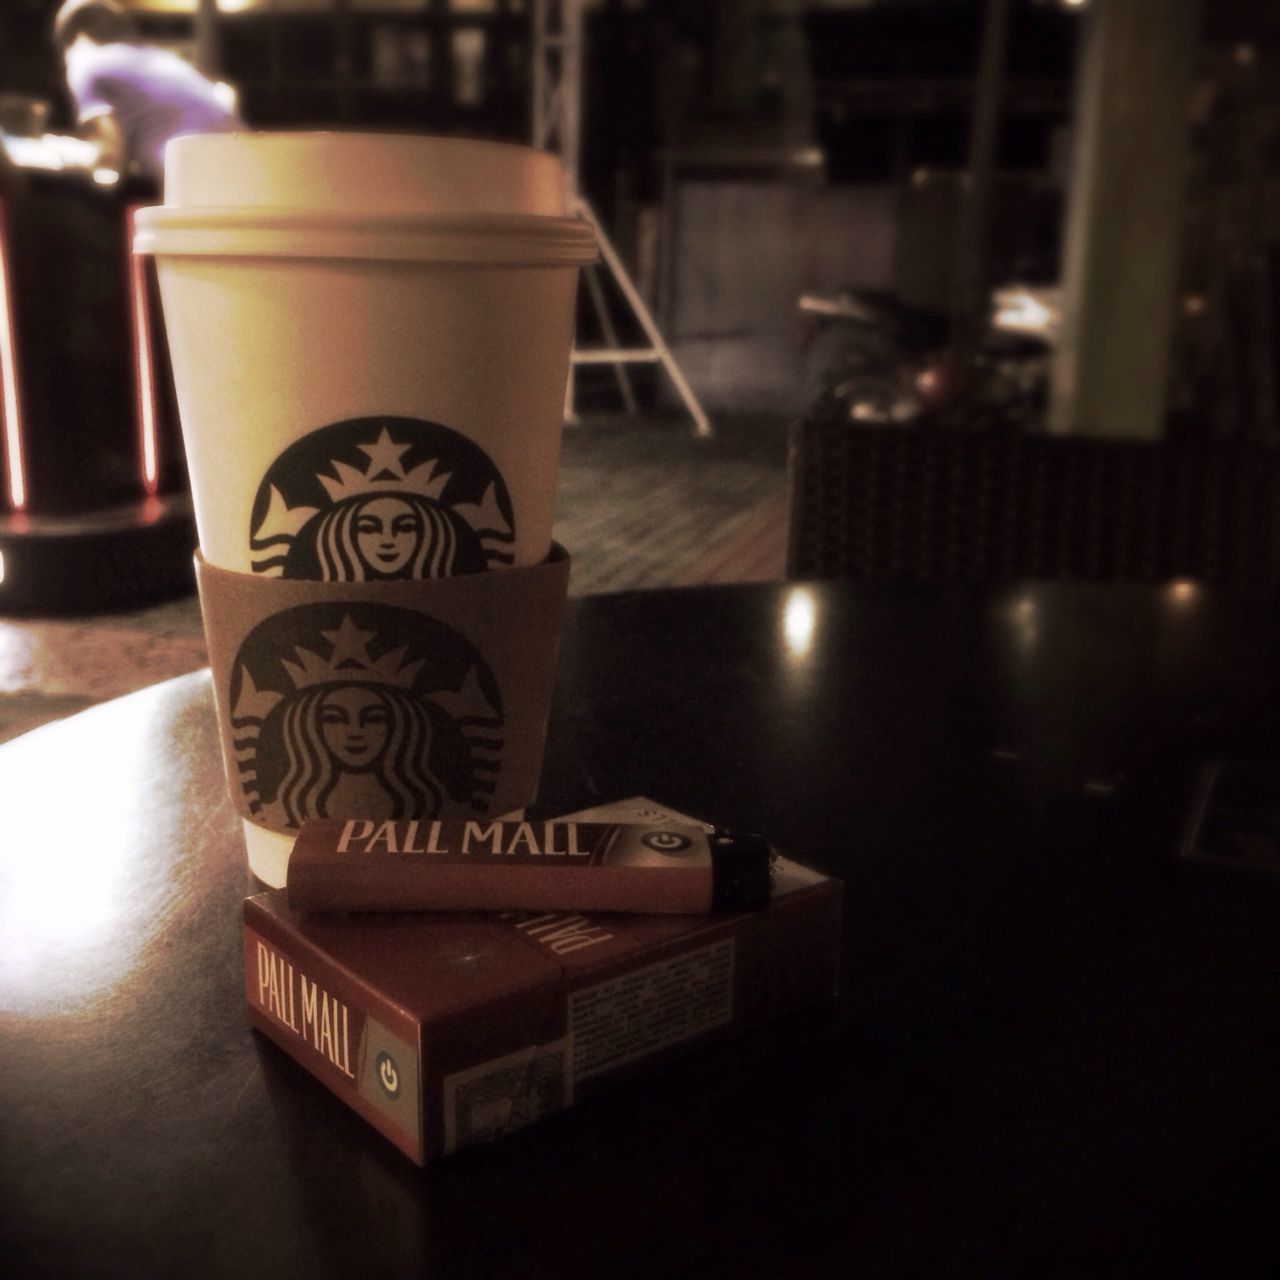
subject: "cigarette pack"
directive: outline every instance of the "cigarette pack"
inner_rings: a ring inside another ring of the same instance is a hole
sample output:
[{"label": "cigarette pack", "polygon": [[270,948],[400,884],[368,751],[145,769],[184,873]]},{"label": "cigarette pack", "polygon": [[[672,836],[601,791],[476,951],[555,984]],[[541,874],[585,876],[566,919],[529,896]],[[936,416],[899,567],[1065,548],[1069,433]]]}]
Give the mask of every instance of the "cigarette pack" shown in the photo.
[{"label": "cigarette pack", "polygon": [[[680,1053],[829,998],[837,991],[842,889],[840,882],[779,858],[770,904],[762,909],[695,916],[545,913],[412,913],[318,916],[290,912],[286,890],[273,890],[245,900],[243,925],[245,988],[250,1022],[420,1165],[470,1144],[500,1137]],[[572,816],[581,821],[693,821],[639,798]]]}]

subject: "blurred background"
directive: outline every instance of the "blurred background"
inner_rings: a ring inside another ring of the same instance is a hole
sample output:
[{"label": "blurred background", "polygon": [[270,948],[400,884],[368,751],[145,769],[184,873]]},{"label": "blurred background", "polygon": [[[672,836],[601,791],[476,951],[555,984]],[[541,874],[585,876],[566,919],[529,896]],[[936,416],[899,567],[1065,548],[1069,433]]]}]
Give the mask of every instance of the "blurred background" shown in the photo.
[{"label": "blurred background", "polygon": [[[1251,342],[1230,343],[1232,330],[1267,313],[1264,261],[1277,157],[1274,58],[1280,23],[1275,6],[1240,0],[1144,0],[583,0],[580,180],[707,409],[794,411],[814,363],[809,326],[797,322],[802,298],[852,288],[880,291],[928,317],[950,316],[976,265],[981,286],[1060,284],[1064,265],[1064,226],[1074,171],[1096,164],[1102,184],[1117,141],[1144,159],[1146,185],[1184,191],[1167,213],[1179,233],[1154,225],[1134,232],[1168,237],[1180,285],[1172,317],[1191,358],[1171,363],[1170,408],[1208,431],[1275,434],[1276,407],[1261,390],[1271,346],[1251,324]],[[123,0],[144,39],[169,48],[235,87],[246,123],[261,128],[402,129],[529,142],[540,10],[562,8],[524,0]],[[0,119],[7,133],[75,133],[75,116],[50,33],[56,2],[7,0],[0,14]],[[985,182],[981,237],[961,226],[967,176]],[[1034,324],[1038,308],[1019,295],[1008,318]],[[662,400],[664,380],[636,374],[637,392]],[[1103,122],[1090,118],[1091,98],[1102,99]],[[1108,139],[1120,124],[1141,137]]]},{"label": "blurred background", "polygon": [[[1280,444],[1277,326],[1280,229],[1280,7],[1243,0],[403,0],[126,0],[140,40],[174,52],[230,91],[248,127],[404,130],[541,144],[561,151],[612,252],[583,284],[577,354],[568,399],[559,537],[574,551],[577,593],[784,575],[787,532],[787,438],[797,421],[837,423],[855,430],[982,432],[1163,443]],[[0,686],[25,726],[57,682],[32,654],[105,631],[174,641],[177,665],[199,663],[198,623],[189,594],[189,511],[157,298],[124,250],[138,187],[93,163],[51,34],[57,2],[6,0],[0,11],[0,334],[5,486],[0,511]],[[98,693],[71,689],[62,711]],[[105,679],[111,693],[139,678]],[[95,613],[96,624],[52,620]]]}]

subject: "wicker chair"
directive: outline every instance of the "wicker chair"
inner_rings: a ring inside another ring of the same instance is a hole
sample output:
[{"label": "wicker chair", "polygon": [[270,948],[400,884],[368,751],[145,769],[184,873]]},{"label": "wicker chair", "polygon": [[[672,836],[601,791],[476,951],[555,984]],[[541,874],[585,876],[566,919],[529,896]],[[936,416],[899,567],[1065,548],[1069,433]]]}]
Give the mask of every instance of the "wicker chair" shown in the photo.
[{"label": "wicker chair", "polygon": [[857,426],[837,421],[800,421],[790,431],[788,569],[789,578],[847,578],[870,582],[983,583],[1017,579],[1160,582],[1186,577],[1260,595],[1280,583],[1280,452],[1267,447],[1235,444],[1185,445],[1021,434],[997,427],[971,430]]}]

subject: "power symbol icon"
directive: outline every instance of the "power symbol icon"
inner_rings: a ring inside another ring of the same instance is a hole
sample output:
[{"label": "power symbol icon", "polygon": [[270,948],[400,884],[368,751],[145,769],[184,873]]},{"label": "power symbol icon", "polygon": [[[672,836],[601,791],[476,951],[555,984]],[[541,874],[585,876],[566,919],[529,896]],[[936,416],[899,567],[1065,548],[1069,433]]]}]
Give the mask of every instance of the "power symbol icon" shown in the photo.
[{"label": "power symbol icon", "polygon": [[379,1053],[375,1061],[375,1066],[378,1080],[381,1086],[388,1095],[394,1097],[398,1094],[400,1087],[400,1080],[399,1073],[393,1058],[386,1051]]},{"label": "power symbol icon", "polygon": [[642,844],[655,851],[666,853],[682,852],[690,847],[692,842],[688,837],[675,832],[658,830],[649,832],[640,837]]}]

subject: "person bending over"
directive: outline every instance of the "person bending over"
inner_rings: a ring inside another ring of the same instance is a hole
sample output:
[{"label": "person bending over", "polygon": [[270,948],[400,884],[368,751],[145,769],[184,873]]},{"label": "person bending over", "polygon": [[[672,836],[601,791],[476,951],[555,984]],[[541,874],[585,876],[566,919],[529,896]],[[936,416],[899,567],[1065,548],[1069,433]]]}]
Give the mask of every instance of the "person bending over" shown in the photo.
[{"label": "person bending over", "polygon": [[81,133],[99,146],[98,165],[157,185],[162,182],[165,143],[183,134],[228,131],[244,128],[230,86],[210,81],[176,53],[139,42],[129,15],[115,0],[69,0],[60,7],[54,22],[54,39],[64,58],[68,86],[77,107]]}]

